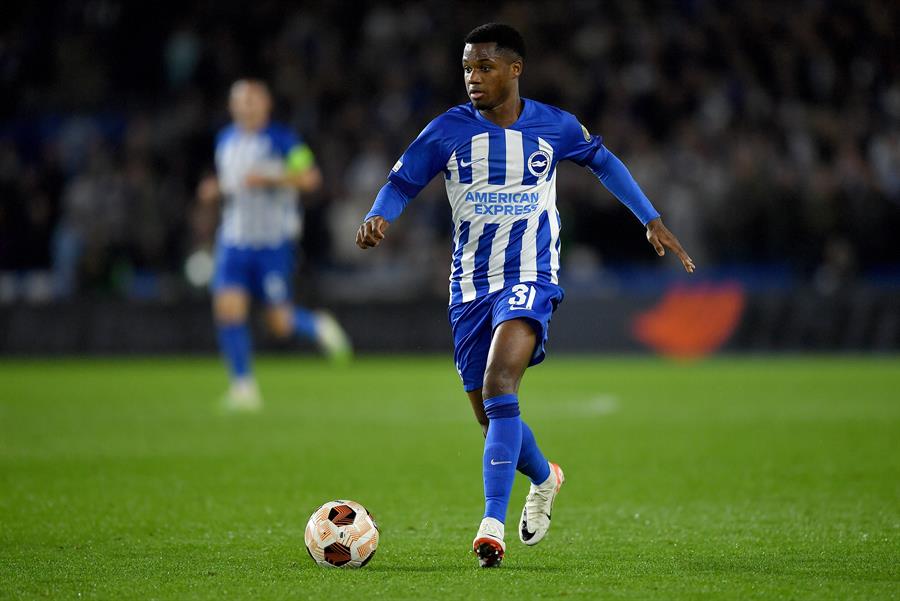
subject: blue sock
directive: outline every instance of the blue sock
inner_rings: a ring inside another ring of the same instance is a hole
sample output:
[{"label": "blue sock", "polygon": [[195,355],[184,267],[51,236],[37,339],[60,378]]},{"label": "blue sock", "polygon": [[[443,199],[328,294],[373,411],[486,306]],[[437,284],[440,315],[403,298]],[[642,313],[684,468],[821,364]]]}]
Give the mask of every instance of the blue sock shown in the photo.
[{"label": "blue sock", "polygon": [[316,317],[314,313],[297,305],[294,309],[294,331],[299,337],[312,340],[315,340],[317,336],[316,329]]},{"label": "blue sock", "polygon": [[217,328],[220,349],[226,361],[232,380],[248,376],[250,372],[250,356],[251,352],[249,328],[245,322],[241,324],[219,324]]},{"label": "blue sock", "polygon": [[484,517],[492,517],[504,524],[522,441],[522,424],[519,414],[518,399],[516,394],[508,394],[484,400],[485,412],[489,420],[489,426],[484,448],[483,467],[484,490],[486,503]]},{"label": "blue sock", "polygon": [[521,422],[522,434],[522,442],[518,462],[516,469],[529,478],[536,485],[543,483],[550,476],[550,470],[549,463],[543,455],[538,446],[530,427],[523,421]]}]

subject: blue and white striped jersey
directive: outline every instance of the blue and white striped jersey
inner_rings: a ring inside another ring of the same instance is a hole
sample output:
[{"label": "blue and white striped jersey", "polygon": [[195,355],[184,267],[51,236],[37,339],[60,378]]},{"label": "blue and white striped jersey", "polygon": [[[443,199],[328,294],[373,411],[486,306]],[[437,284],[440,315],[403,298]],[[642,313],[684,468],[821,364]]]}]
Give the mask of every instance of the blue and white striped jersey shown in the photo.
[{"label": "blue and white striped jersey", "polygon": [[288,187],[266,188],[249,188],[243,183],[249,173],[279,177],[286,170],[289,155],[304,144],[289,128],[273,123],[258,131],[245,131],[232,124],[220,131],[216,139],[215,158],[218,180],[224,198],[220,242],[230,247],[251,248],[275,247],[296,238],[300,230],[299,191]]},{"label": "blue and white striped jersey", "polygon": [[555,107],[524,98],[524,107],[518,120],[508,128],[502,128],[486,119],[469,103],[454,107],[430,122],[393,167],[388,179],[411,199],[438,173],[443,172],[454,223],[454,247],[450,279],[450,304],[466,302],[521,282],[540,282],[557,284],[560,261],[560,220],[556,205],[556,165],[563,160],[571,160],[582,166],[590,162],[602,143],[600,136],[591,136],[573,115]]}]

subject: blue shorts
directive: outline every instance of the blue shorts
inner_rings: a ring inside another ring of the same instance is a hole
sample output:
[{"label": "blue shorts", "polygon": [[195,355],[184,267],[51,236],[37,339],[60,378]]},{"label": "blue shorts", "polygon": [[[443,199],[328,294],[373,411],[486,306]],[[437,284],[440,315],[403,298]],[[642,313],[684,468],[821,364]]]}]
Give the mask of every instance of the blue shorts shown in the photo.
[{"label": "blue shorts", "polygon": [[268,248],[248,248],[234,247],[218,244],[216,249],[215,270],[211,286],[214,293],[227,288],[239,288],[244,290],[255,298],[262,299],[266,304],[276,305],[288,302],[291,297],[291,284],[294,268],[294,243],[286,242],[279,246]]},{"label": "blue shorts", "polygon": [[469,302],[450,305],[449,316],[454,339],[454,360],[466,392],[482,388],[493,332],[500,323],[524,317],[537,332],[537,342],[529,366],[535,365],[544,360],[550,319],[564,295],[563,289],[553,284],[530,282],[514,285]]}]

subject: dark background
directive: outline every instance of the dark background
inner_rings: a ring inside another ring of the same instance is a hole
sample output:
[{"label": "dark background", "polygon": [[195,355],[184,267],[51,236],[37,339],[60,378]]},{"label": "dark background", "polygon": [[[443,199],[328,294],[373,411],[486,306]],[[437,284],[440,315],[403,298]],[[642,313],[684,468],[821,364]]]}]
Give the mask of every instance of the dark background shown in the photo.
[{"label": "dark background", "polygon": [[[225,106],[229,86],[237,77],[254,76],[268,80],[276,97],[277,117],[303,133],[325,174],[324,191],[305,198],[306,220],[296,292],[303,302],[335,308],[362,349],[444,349],[450,220],[441,182],[432,182],[391,229],[389,243],[375,252],[360,253],[353,244],[354,231],[399,154],[429,119],[465,100],[460,59],[464,35],[477,24],[497,19],[520,28],[529,47],[521,94],[568,109],[622,158],[699,266],[689,280],[671,255],[659,260],[646,242],[640,223],[587,172],[568,165],[559,171],[559,205],[563,221],[563,285],[568,291],[553,342],[569,350],[640,350],[632,320],[676,290],[738,286],[743,307],[724,344],[734,350],[900,350],[900,47],[900,11],[894,2],[671,2],[343,3],[223,2],[137,3],[102,0],[4,4],[0,39],[0,352],[202,351],[214,348],[203,265],[213,241],[217,216],[194,202],[196,182],[211,169],[214,132],[229,121]],[[154,329],[134,324],[161,315]],[[703,328],[704,313],[687,320]]]}]

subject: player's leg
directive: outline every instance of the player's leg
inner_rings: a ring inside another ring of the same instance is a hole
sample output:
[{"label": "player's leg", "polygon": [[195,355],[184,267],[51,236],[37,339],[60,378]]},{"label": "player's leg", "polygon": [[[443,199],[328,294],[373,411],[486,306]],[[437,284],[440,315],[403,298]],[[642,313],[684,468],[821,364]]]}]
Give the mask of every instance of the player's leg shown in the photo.
[{"label": "player's leg", "polygon": [[266,324],[269,330],[274,336],[284,339],[295,336],[305,339],[315,339],[315,319],[310,311],[288,304],[282,303],[275,305],[271,304],[266,307],[265,314]]},{"label": "player's leg", "polygon": [[219,288],[214,294],[213,307],[220,349],[228,367],[230,380],[230,388],[224,400],[225,408],[231,410],[255,410],[260,407],[261,401],[258,389],[252,374],[250,333],[247,322],[250,300],[249,294],[242,288],[231,286]]},{"label": "player's leg", "polygon": [[[505,545],[491,545],[493,539],[503,539],[503,525],[514,473],[509,469],[510,465],[489,457],[497,454],[497,447],[491,447],[488,438],[505,438],[514,444],[514,439],[504,432],[508,427],[506,420],[497,420],[491,406],[508,402],[510,407],[514,400],[517,414],[518,387],[525,368],[543,358],[543,338],[547,324],[528,318],[502,322],[495,331],[484,377],[485,387],[480,391],[469,391],[469,397],[478,420],[488,422],[484,459],[486,512],[475,546],[483,565],[496,565],[501,560]],[[527,544],[535,544],[543,538],[549,528],[550,513],[553,501],[563,481],[563,474],[557,465],[549,463],[540,450],[531,429],[519,418],[519,453],[515,461],[516,469],[529,477],[532,484],[520,522],[520,539]],[[484,399],[480,411],[477,403],[480,396]],[[506,467],[505,473],[500,470],[501,466]],[[502,506],[502,518],[498,515]],[[495,477],[491,482],[491,471]]]},{"label": "player's leg", "polygon": [[261,403],[258,390],[252,375],[250,333],[247,321],[249,311],[251,286],[249,250],[230,247],[219,244],[216,249],[215,273],[212,281],[213,311],[220,349],[229,371],[230,387],[223,400],[225,408],[229,410],[254,410],[259,408]]},{"label": "player's leg", "polygon": [[269,330],[275,335],[281,338],[296,337],[314,341],[330,358],[340,361],[346,361],[352,357],[352,347],[346,334],[331,314],[324,311],[313,312],[301,306],[290,303],[290,282],[293,275],[294,253],[292,244],[286,244],[281,247],[267,251],[266,256],[261,257],[260,269],[263,274],[262,283],[262,293],[267,306],[266,319]]},{"label": "player's leg", "polygon": [[[512,457],[518,454],[516,421],[518,417],[504,419],[503,414],[515,407],[499,398],[485,406],[482,397],[488,365],[497,337],[493,321],[494,305],[501,294],[497,293],[470,302],[451,305],[448,316],[452,327],[454,343],[454,361],[478,420],[482,425],[485,436],[485,466],[500,469],[501,473],[484,474],[486,497],[495,497],[506,488],[507,503],[493,502],[490,511],[496,515],[484,517],[472,545],[483,567],[498,566],[505,550],[503,520],[508,502],[508,487],[496,479],[514,478],[516,461]],[[520,372],[512,388],[517,390],[517,382],[532,356],[535,342],[532,338],[528,351],[519,353],[518,364],[513,370]],[[512,370],[496,360],[492,374],[496,375]],[[503,326],[498,344],[502,346],[507,332],[513,332],[516,326]],[[502,509],[502,515],[495,513],[498,506]],[[505,442],[506,449],[498,448]],[[502,378],[492,378],[498,383]],[[518,437],[522,433],[519,426]],[[504,475],[503,470],[510,472]]]},{"label": "player's leg", "polygon": [[[549,528],[552,505],[565,478],[559,466],[548,462],[541,451],[530,428],[522,422],[521,443],[517,469],[529,477],[532,482],[519,523],[519,536],[521,541],[529,545],[537,544],[546,534]],[[506,319],[528,325],[534,333],[532,353],[527,365],[535,365],[543,361],[545,354],[544,347],[548,336],[550,318],[563,297],[562,289],[554,284],[519,284],[504,292],[493,304],[493,322],[496,332]],[[486,407],[491,392],[486,385],[483,394]],[[485,379],[486,384],[491,370],[487,369]]]},{"label": "player's leg", "polygon": [[483,403],[482,388],[479,387],[477,390],[469,391],[468,390],[467,395],[470,401],[476,420],[482,428],[484,438],[488,437],[487,436],[489,421],[485,413]]},{"label": "player's leg", "polygon": [[518,388],[522,377],[533,356],[537,338],[533,327],[526,320],[514,319],[500,323],[494,331],[487,360],[482,391],[484,411],[489,423],[484,447],[483,470],[485,501],[485,512],[478,534],[473,542],[473,547],[483,567],[490,567],[499,564],[505,550],[503,540],[505,519],[520,452],[522,439],[522,428],[518,403]]},{"label": "player's leg", "polygon": [[[522,431],[522,441],[516,470],[529,478],[533,484],[538,485],[546,481],[550,474],[551,468],[536,442],[533,432],[526,422],[522,419],[521,423]],[[484,437],[487,437],[489,421],[484,410],[482,388],[467,393],[476,419],[482,428]]]},{"label": "player's leg", "polygon": [[310,311],[300,306],[281,303],[276,305],[269,305],[266,310],[266,322],[271,333],[280,338],[287,338],[295,336],[299,338],[314,341],[329,358],[340,362],[344,362],[352,358],[352,346],[347,335],[332,315],[324,311]]}]

